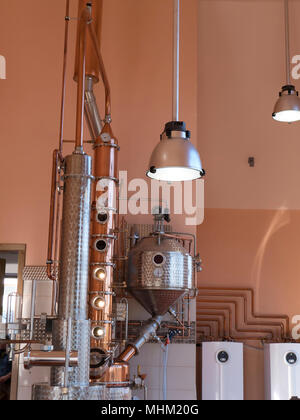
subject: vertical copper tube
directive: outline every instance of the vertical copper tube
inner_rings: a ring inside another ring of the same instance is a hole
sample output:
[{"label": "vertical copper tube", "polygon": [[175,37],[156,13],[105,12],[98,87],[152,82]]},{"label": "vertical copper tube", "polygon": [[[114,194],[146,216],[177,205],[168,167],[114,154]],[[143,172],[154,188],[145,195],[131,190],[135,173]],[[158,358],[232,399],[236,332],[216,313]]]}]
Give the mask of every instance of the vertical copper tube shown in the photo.
[{"label": "vertical copper tube", "polygon": [[67,64],[68,46],[69,28],[69,24],[70,4],[70,0],[66,0],[66,4],[65,27],[64,49],[63,62],[63,80],[62,84],[61,107],[60,125],[59,144],[59,150],[62,155],[63,146],[63,142],[64,120],[65,101],[66,91],[66,82]]},{"label": "vertical copper tube", "polygon": [[[97,56],[95,52],[93,43],[90,37],[87,37],[86,52],[86,73],[87,77],[92,77],[95,84],[99,81],[99,65]],[[102,20],[103,8],[103,0],[90,0],[89,2],[92,6],[92,17],[95,27],[95,31],[100,46],[101,38],[101,24]],[[79,56],[80,54],[79,47],[80,31],[78,26],[77,34],[76,53],[75,65],[74,80],[78,81]],[[79,0],[78,11],[78,17],[80,18],[83,10],[85,9],[88,0]]]},{"label": "vertical copper tube", "polygon": [[[69,22],[70,0],[66,0],[65,29],[64,45],[63,64],[63,79],[62,84],[61,107],[59,139],[59,150],[55,150],[53,154],[52,179],[51,188],[50,209],[49,222],[48,247],[47,262],[47,274],[49,279],[56,282],[56,276],[53,275],[53,258],[54,236],[57,236],[57,230],[55,235],[54,235],[55,219],[55,212],[57,193],[57,175],[59,160],[61,160],[63,143],[64,114],[65,104],[66,76],[67,62],[68,44]],[[54,302],[52,302],[52,313],[54,313]],[[53,285],[53,299],[55,295],[54,291],[55,283]],[[55,247],[55,253],[57,250],[56,245]]]},{"label": "vertical copper tube", "polygon": [[50,210],[49,221],[48,247],[47,262],[47,274],[49,279],[55,281],[56,277],[54,276],[52,271],[53,267],[53,249],[54,235],[55,213],[56,204],[57,190],[57,171],[59,159],[60,154],[58,150],[54,150],[53,155],[52,175],[51,188]]},{"label": "vertical copper tube", "polygon": [[85,78],[86,49],[87,27],[90,22],[90,9],[91,8],[87,7],[82,11],[79,23],[79,50],[78,73],[77,103],[76,122],[76,131],[75,146],[75,150],[79,151],[83,151],[83,129],[84,109],[85,87]]}]

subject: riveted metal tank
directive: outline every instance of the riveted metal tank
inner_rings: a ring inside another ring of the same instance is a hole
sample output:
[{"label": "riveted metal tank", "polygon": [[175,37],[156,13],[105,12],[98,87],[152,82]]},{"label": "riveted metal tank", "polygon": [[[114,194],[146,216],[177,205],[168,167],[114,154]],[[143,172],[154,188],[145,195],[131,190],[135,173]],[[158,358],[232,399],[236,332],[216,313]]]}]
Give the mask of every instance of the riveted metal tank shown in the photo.
[{"label": "riveted metal tank", "polygon": [[158,233],[142,239],[133,247],[129,254],[128,265],[128,275],[127,286],[129,291],[142,306],[153,316],[164,315],[175,302],[186,293],[193,288],[193,283],[194,267],[193,258],[177,238],[162,233]]}]

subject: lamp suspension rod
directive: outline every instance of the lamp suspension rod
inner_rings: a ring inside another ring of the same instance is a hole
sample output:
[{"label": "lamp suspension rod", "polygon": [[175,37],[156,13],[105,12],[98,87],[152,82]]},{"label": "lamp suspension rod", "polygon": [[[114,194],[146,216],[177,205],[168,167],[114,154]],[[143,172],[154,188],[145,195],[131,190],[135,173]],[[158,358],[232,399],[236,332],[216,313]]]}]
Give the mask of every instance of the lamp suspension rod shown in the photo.
[{"label": "lamp suspension rod", "polygon": [[174,43],[173,48],[174,46],[173,57],[173,121],[179,121],[179,84],[180,62],[180,0],[174,0],[174,32],[173,39]]},{"label": "lamp suspension rod", "polygon": [[289,24],[289,0],[284,0],[285,2],[285,34],[286,54],[286,73],[287,85],[290,85],[291,83],[290,70],[290,43]]}]

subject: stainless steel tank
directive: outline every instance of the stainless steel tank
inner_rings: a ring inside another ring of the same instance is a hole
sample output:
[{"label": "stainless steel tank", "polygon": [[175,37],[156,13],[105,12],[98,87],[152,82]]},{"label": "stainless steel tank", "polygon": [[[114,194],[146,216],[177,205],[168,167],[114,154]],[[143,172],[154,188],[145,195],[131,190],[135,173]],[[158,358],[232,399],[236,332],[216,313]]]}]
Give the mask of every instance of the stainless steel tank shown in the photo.
[{"label": "stainless steel tank", "polygon": [[89,400],[87,401],[95,400],[105,400],[109,399],[109,395],[107,392],[105,385],[98,384],[85,387],[73,387],[65,388],[57,386],[50,386],[47,384],[35,384],[33,387],[32,400]]},{"label": "stainless steel tank", "polygon": [[193,287],[193,276],[194,267],[193,258],[182,244],[178,238],[160,233],[142,239],[137,243],[129,253],[128,268],[128,279],[127,286],[129,291],[135,298],[153,317],[159,315],[164,315],[173,304]]}]

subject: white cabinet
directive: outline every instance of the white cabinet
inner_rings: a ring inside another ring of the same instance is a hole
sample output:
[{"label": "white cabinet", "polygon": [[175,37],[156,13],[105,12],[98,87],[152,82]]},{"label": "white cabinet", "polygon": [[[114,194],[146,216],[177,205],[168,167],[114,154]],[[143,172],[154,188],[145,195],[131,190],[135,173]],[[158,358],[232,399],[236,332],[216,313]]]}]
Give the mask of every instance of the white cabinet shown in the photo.
[{"label": "white cabinet", "polygon": [[243,343],[217,342],[208,342],[202,344],[202,400],[244,400],[244,378],[243,347]]},{"label": "white cabinet", "polygon": [[296,397],[300,398],[300,344],[290,343],[285,343],[283,344],[269,344],[265,345],[265,391],[267,400],[289,400],[292,398]]}]

